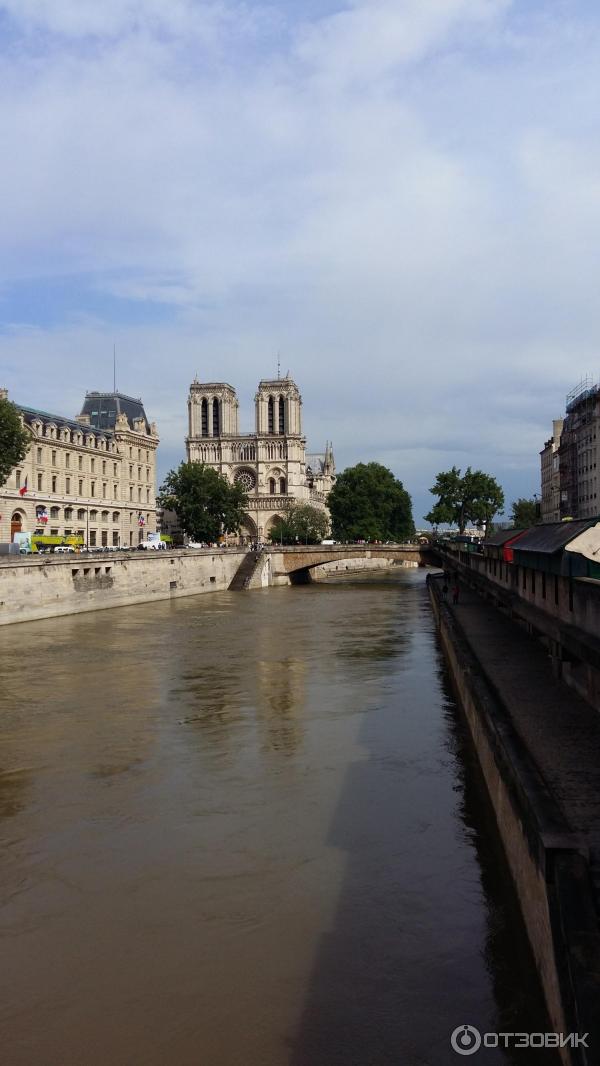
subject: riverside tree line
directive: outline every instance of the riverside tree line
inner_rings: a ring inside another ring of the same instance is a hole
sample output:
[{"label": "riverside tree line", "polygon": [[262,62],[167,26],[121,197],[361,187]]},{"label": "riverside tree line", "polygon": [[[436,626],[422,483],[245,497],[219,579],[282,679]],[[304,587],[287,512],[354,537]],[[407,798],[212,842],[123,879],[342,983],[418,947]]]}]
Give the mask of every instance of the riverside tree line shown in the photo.
[{"label": "riverside tree line", "polygon": [[[411,538],[415,533],[411,498],[400,480],[385,466],[372,462],[355,464],[339,475],[327,501],[331,519],[331,530],[326,512],[307,503],[299,502],[289,508],[269,531],[270,541],[281,544],[318,543],[329,534],[341,541],[399,542]],[[194,540],[213,543],[222,533],[238,533],[243,524],[248,498],[243,488],[204,464],[185,462],[168,474],[157,498],[161,507],[176,512],[183,530]],[[438,500],[426,518],[433,525],[457,525],[461,534],[470,522],[486,529],[504,505],[504,494],[494,477],[468,467],[463,476],[457,466],[448,471],[439,473],[431,490]],[[520,517],[529,501],[520,500],[513,504],[514,517]]]}]

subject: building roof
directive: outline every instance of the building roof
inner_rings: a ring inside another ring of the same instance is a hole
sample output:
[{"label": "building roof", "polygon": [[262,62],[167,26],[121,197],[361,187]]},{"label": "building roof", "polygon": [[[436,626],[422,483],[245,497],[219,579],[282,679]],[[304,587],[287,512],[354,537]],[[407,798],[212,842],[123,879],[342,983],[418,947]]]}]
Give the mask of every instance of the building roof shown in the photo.
[{"label": "building roof", "polygon": [[94,391],[86,393],[81,415],[89,415],[91,424],[94,428],[104,431],[114,429],[118,414],[124,414],[133,429],[133,420],[143,418],[145,425],[146,433],[150,434],[150,428],[141,398],[134,398],[118,392],[101,392]]},{"label": "building roof", "polygon": [[561,550],[571,541],[585,530],[597,522],[597,517],[556,523],[549,523],[538,525],[526,531],[515,546],[515,551],[522,552],[531,552],[551,555]]},{"label": "building roof", "polygon": [[288,372],[286,375],[275,379],[260,379],[258,386],[259,391],[263,389],[273,389],[294,390],[298,393],[298,387],[295,381],[290,377]]},{"label": "building roof", "polygon": [[595,522],[594,524],[575,537],[565,548],[566,551],[577,553],[592,561],[596,562],[600,562],[600,522]]},{"label": "building roof", "polygon": [[[96,427],[85,425],[61,415],[54,414],[17,403],[15,405],[22,413],[26,424],[31,424],[34,420],[39,419],[43,422],[51,422],[55,423],[59,426],[66,426],[70,429],[85,434],[91,434],[96,435],[95,431]],[[102,435],[109,437],[113,435],[111,431],[102,429]]]},{"label": "building roof", "polygon": [[483,542],[484,547],[489,546],[501,547],[509,542],[518,538],[524,534],[528,530],[512,528],[500,530],[485,538]]},{"label": "building roof", "polygon": [[325,462],[325,453],[306,453],[305,457],[306,461],[306,469],[309,470],[313,473],[323,473]]}]

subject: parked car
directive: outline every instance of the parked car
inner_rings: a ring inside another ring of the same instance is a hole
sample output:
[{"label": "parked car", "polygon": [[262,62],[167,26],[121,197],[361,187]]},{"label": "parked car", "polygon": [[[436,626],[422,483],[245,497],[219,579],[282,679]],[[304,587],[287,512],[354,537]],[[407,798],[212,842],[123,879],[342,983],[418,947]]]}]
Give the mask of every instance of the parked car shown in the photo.
[{"label": "parked car", "polygon": [[74,547],[71,545],[57,545],[54,549],[54,553],[74,553]]}]

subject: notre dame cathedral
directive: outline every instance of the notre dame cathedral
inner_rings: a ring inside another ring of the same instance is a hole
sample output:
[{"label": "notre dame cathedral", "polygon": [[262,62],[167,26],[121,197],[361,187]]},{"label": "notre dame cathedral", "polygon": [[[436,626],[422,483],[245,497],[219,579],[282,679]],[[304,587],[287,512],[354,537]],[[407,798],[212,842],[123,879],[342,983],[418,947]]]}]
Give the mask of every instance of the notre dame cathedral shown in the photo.
[{"label": "notre dame cathedral", "polygon": [[309,503],[325,510],[327,496],[335,480],[335,465],[331,444],[327,443],[324,454],[310,455],[306,454],[306,440],[302,434],[302,400],[297,385],[288,377],[271,380],[261,380],[255,399],[255,433],[240,434],[238,421],[239,407],[235,389],[227,383],[201,383],[196,379],[190,387],[188,403],[188,435],[186,439],[187,459],[211,465],[231,481],[242,483],[250,501],[242,534],[245,539],[266,539],[272,525],[295,503]]}]

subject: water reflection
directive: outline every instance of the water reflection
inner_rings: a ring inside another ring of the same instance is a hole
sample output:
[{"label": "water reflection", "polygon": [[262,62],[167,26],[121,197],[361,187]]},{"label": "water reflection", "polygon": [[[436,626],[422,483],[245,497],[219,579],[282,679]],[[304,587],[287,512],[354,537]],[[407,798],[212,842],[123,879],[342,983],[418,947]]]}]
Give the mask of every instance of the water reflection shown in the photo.
[{"label": "water reflection", "polygon": [[[507,892],[494,881],[496,859],[485,858],[478,798],[471,799],[451,724],[453,711],[437,672],[438,656],[421,573],[407,573],[247,594],[218,594],[5,629],[0,677],[1,804],[10,845],[0,879],[3,966],[0,1034],[5,1059],[14,1066],[47,1063],[240,1066],[321,1066],[448,1062],[447,1033],[459,1021],[490,1024],[514,1008],[510,986],[522,986],[502,937],[490,936],[491,916],[501,914]],[[24,636],[36,650],[25,677],[17,674]]]},{"label": "water reflection", "polygon": [[303,717],[305,706],[305,686],[306,664],[302,659],[284,658],[280,660],[256,660],[257,691],[258,697],[257,708],[260,724],[264,731],[266,745],[273,750],[288,754],[294,753],[301,743],[305,732]]},{"label": "water reflection", "polygon": [[9,818],[21,812],[27,803],[31,787],[30,777],[31,773],[28,769],[16,769],[12,770],[0,771],[0,818]]}]

